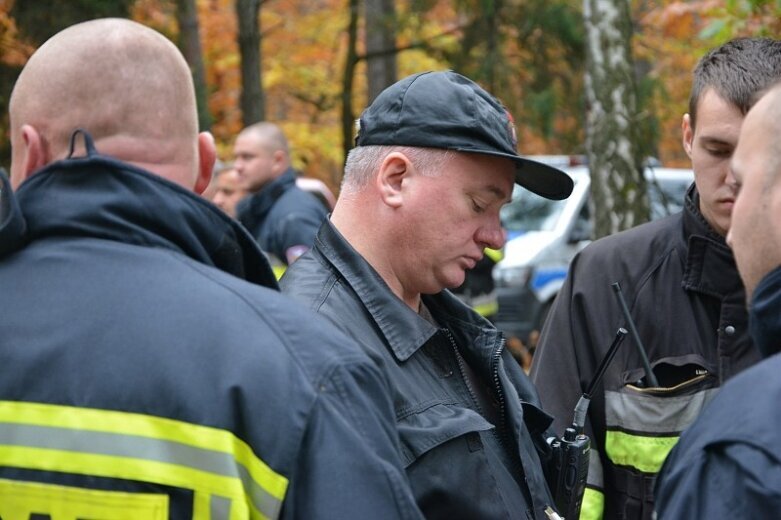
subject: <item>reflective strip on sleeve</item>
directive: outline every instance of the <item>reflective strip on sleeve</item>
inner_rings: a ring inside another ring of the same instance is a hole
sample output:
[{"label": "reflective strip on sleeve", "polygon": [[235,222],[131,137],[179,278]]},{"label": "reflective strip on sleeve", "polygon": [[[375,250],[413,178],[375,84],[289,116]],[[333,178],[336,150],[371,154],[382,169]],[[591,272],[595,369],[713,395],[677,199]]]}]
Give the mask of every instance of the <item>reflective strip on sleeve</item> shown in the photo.
[{"label": "reflective strip on sleeve", "polygon": [[255,455],[250,447],[231,432],[170,419],[133,413],[36,403],[0,401],[0,465],[135,480],[190,489],[196,493],[195,515],[205,519],[212,515],[208,512],[226,509],[226,499],[230,501],[230,518],[278,518],[289,480],[274,471]]},{"label": "reflective strip on sleeve", "polygon": [[628,466],[646,473],[656,473],[660,470],[663,463],[670,451],[679,440],[679,436],[645,436],[618,431],[608,430],[606,434],[605,449],[607,456],[614,464],[621,466]]},{"label": "reflective strip on sleeve", "polygon": [[489,248],[484,248],[484,255],[491,259],[494,263],[498,263],[503,257],[503,253],[501,250],[497,250]]},{"label": "reflective strip on sleeve", "polygon": [[496,300],[485,303],[477,304],[473,306],[473,310],[479,314],[484,317],[490,317],[495,315],[498,311],[498,302]]},{"label": "reflective strip on sleeve", "polygon": [[602,492],[586,486],[583,499],[579,520],[601,520],[604,513],[604,504],[605,498]]}]

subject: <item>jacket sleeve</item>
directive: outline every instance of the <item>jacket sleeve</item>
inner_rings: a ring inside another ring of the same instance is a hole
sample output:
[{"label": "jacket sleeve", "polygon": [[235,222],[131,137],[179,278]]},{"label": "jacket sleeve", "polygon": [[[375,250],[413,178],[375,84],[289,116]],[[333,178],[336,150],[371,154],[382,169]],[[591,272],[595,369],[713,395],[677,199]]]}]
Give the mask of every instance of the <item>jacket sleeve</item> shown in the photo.
[{"label": "jacket sleeve", "polygon": [[704,518],[735,518],[770,519],[777,518],[781,507],[781,467],[776,459],[763,450],[746,443],[710,445],[691,456],[676,457],[674,452],[665,465],[657,483],[656,494],[657,519]]},{"label": "jacket sleeve", "polygon": [[283,517],[305,519],[360,518],[385,519],[421,519],[422,515],[417,507],[401,462],[399,444],[389,387],[383,373],[370,362],[340,364],[319,386],[319,396],[308,422],[296,470],[291,479],[290,486],[283,508]]},{"label": "jacket sleeve", "polygon": [[[539,393],[543,409],[554,417],[553,428],[556,434],[562,435],[565,428],[571,426],[577,401],[585,390],[596,369],[595,355],[599,351],[592,338],[590,327],[596,326],[589,321],[587,305],[594,306],[600,295],[591,293],[588,299],[579,288],[581,276],[589,280],[590,273],[584,269],[581,256],[577,255],[571,264],[569,274],[553,305],[544,325],[531,367],[531,377]],[[600,447],[590,418],[586,421],[585,432],[591,439],[592,445],[587,488],[581,512],[581,519],[602,519],[604,504],[602,468],[600,458]]]},{"label": "jacket sleeve", "polygon": [[274,234],[272,250],[280,259],[289,264],[298,256],[313,246],[318,231],[325,217],[313,210],[307,211],[295,211],[285,214],[280,220]]}]

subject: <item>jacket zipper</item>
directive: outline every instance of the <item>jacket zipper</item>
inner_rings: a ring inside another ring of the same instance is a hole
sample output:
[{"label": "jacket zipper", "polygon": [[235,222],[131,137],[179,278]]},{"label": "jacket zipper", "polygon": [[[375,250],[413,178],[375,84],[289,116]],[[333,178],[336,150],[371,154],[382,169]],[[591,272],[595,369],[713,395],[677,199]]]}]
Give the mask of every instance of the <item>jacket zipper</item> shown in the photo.
[{"label": "jacket zipper", "polygon": [[[491,362],[494,390],[499,406],[498,414],[499,422],[494,429],[494,434],[498,440],[502,448],[512,457],[513,450],[509,449],[511,445],[507,433],[505,402],[500,383],[498,361],[504,348],[505,339],[502,338],[500,345],[492,354]],[[486,417],[470,381],[466,374],[462,357],[458,351],[458,347],[452,334],[449,329],[443,329],[454,351],[460,374],[466,385],[471,398],[481,416]]]},{"label": "jacket zipper", "polygon": [[499,373],[499,360],[505,347],[505,338],[501,337],[500,343],[493,353],[491,359],[491,363],[492,375],[495,393],[499,404],[499,416],[502,432],[499,437],[502,444],[509,454],[513,454],[514,450],[509,449],[512,445],[508,429],[506,415],[506,406],[504,395],[502,391]]}]

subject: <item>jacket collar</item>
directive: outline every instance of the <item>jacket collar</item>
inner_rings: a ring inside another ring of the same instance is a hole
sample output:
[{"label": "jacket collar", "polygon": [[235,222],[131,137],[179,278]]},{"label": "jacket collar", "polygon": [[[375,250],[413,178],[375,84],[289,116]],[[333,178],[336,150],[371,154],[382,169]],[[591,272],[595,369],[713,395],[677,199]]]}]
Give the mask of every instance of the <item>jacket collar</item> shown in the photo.
[{"label": "jacket collar", "polygon": [[259,191],[247,197],[240,201],[237,207],[238,220],[250,229],[254,229],[263,222],[276,201],[282,194],[295,185],[295,172],[292,168],[288,168],[283,174],[266,185]]},{"label": "jacket collar", "polygon": [[781,306],[781,266],[766,275],[760,282],[755,291],[753,296],[749,313],[749,324],[751,337],[763,356],[768,357],[781,351],[781,314],[779,310]]},{"label": "jacket collar", "polygon": [[[11,203],[11,217],[3,220],[0,229],[1,244],[0,255],[10,253],[6,240],[11,239],[15,244],[14,249],[19,249],[23,243],[51,236],[92,237],[151,247],[160,247],[180,252],[202,263],[215,267],[249,281],[274,288],[278,287],[267,260],[247,231],[217,208],[200,197],[165,179],[123,162],[107,157],[94,154],[87,157],[67,159],[53,163],[35,174],[21,185],[16,194],[16,201]],[[8,195],[3,187],[3,198]]]},{"label": "jacket collar", "polygon": [[686,263],[682,285],[684,289],[704,293],[718,298],[742,301],[745,297],[745,292],[737,270],[733,255],[724,238],[713,230],[699,210],[699,195],[696,190],[697,186],[693,185],[688,189],[684,203],[683,218],[684,236],[688,242]]},{"label": "jacket collar", "polygon": [[[437,333],[438,329],[411,309],[393,293],[386,283],[372,267],[346,240],[328,220],[321,227],[315,242],[315,247],[354,291],[365,307],[396,357],[400,361],[405,361]],[[485,331],[487,322],[446,290],[434,295],[423,295],[422,300],[436,321],[442,326],[453,330],[456,334],[455,340],[466,347],[475,343],[458,336],[462,334],[477,334]]]},{"label": "jacket collar", "polygon": [[4,174],[0,173],[0,258],[22,247],[24,243],[24,237],[26,230],[26,224],[17,201],[13,194],[9,180]]}]

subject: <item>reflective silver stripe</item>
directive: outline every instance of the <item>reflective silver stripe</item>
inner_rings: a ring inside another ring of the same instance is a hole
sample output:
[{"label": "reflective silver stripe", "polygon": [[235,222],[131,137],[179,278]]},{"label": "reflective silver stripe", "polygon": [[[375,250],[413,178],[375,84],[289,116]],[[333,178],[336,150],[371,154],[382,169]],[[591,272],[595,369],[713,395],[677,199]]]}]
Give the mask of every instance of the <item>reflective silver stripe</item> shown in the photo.
[{"label": "reflective silver stripe", "polygon": [[240,479],[256,509],[269,518],[278,518],[282,503],[257,484],[243,465],[237,463],[232,454],[208,450],[170,441],[132,435],[10,423],[0,423],[0,444],[6,445],[61,450],[71,452],[125,457],[174,464],[226,477]]},{"label": "reflective silver stripe", "polygon": [[603,470],[599,452],[598,452],[592,448],[589,455],[589,463],[587,479],[587,485],[601,489],[604,487],[604,483]]},{"label": "reflective silver stripe", "polygon": [[210,496],[210,520],[230,520],[231,500],[227,498],[214,495]]},{"label": "reflective silver stripe", "polygon": [[717,392],[718,388],[701,391],[691,395],[679,396],[658,396],[647,394],[625,392],[605,391],[605,405],[606,425],[607,429],[623,429],[636,432],[643,432],[659,434],[674,434],[679,433],[692,424],[703,408]]}]

